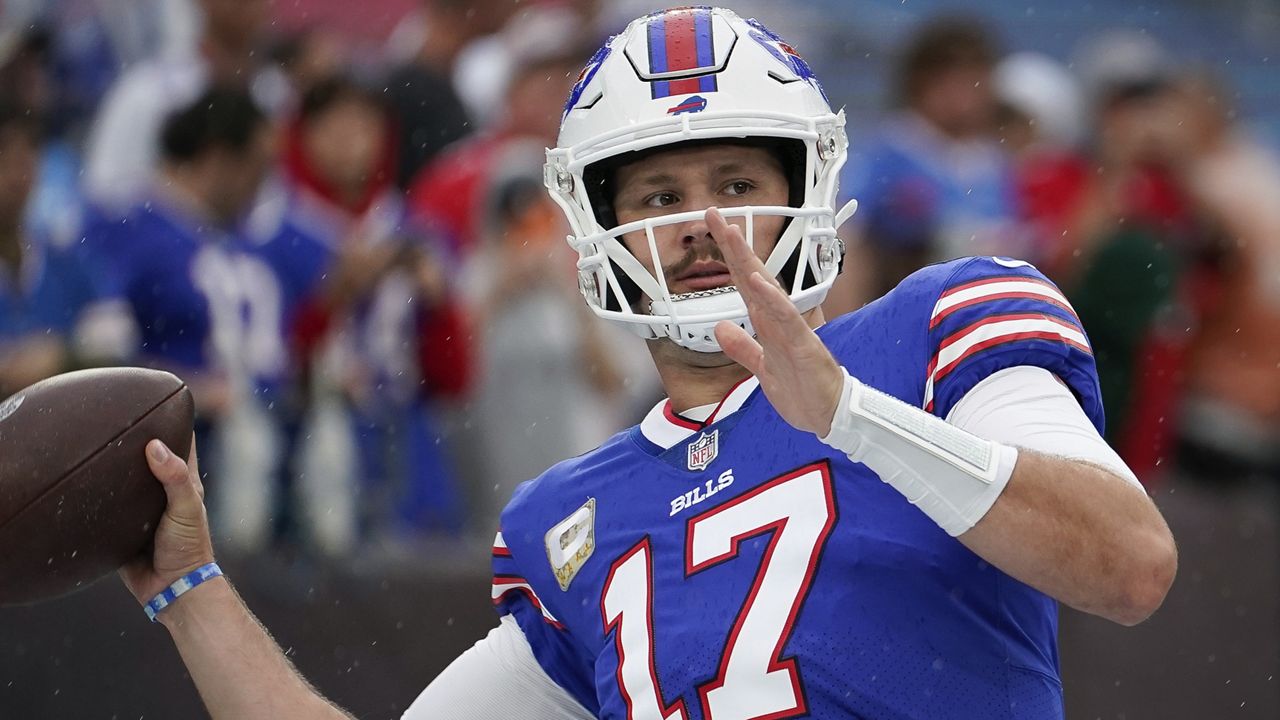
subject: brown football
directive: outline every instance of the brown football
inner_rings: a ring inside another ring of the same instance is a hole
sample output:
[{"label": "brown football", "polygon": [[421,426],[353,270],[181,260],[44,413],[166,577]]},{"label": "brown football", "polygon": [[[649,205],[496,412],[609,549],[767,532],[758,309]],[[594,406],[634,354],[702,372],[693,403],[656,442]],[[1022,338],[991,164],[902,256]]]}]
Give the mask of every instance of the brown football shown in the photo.
[{"label": "brown football", "polygon": [[164,491],[147,466],[144,449],[150,439],[159,438],[184,459],[190,450],[195,406],[186,384],[170,373],[138,368],[106,368],[71,372],[39,382],[0,403],[0,605],[35,602],[72,592],[117,569],[144,549],[150,541],[167,502]]}]

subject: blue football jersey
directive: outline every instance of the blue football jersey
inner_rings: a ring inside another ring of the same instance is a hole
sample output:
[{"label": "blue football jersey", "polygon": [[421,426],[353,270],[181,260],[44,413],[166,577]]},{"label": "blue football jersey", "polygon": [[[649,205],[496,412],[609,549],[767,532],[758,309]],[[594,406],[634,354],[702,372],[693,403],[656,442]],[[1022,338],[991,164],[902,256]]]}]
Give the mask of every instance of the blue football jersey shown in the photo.
[{"label": "blue football jersey", "polygon": [[[325,280],[335,269],[344,243],[393,243],[404,248],[406,258],[410,247],[429,251],[440,260],[436,241],[411,221],[399,192],[387,192],[358,217],[340,211],[303,189],[274,188],[269,202],[257,211],[251,222],[256,253],[273,268],[282,289],[285,327],[291,327],[308,300],[314,300]],[[375,415],[385,409],[392,416],[419,403],[422,386],[417,360],[418,319],[422,308],[414,282],[405,268],[392,267],[352,305],[339,313],[341,340],[349,344],[349,356],[362,364],[365,381],[357,393],[363,409]]]},{"label": "blue football jersey", "polygon": [[[493,598],[499,612],[516,618],[544,670],[599,718],[718,720],[754,718],[981,719],[1063,717],[1055,601],[996,569],[965,548],[868,469],[783,421],[751,378],[733,391],[705,423],[692,422],[659,405],[641,425],[617,435],[593,452],[561,463],[518,489],[504,513],[494,551]],[[1045,367],[1067,383],[1099,430],[1102,416],[1096,373],[1084,332],[1062,293],[1026,263],[995,258],[968,258],[924,268],[878,301],[821,327],[817,333],[849,372],[868,384],[942,417],[977,383],[1000,369],[1021,365]]]},{"label": "blue football jersey", "polygon": [[140,335],[140,354],[155,364],[194,373],[212,370],[232,372],[252,382],[276,377],[287,368],[281,318],[283,303],[279,281],[268,263],[254,253],[241,235],[219,229],[165,202],[150,202],[137,206],[122,218],[102,218],[87,230],[86,239],[116,294],[129,303]]},{"label": "blue football jersey", "polygon": [[30,335],[50,333],[66,337],[72,333],[83,311],[95,302],[109,299],[110,291],[93,267],[75,248],[55,248],[37,234],[27,238],[27,246],[20,273],[11,277],[6,268],[0,267],[0,343]]},{"label": "blue football jersey", "polygon": [[842,197],[859,199],[855,222],[862,225],[868,240],[890,250],[928,250],[930,258],[949,258],[982,252],[981,247],[1003,248],[1020,247],[1025,233],[1019,231],[1013,221],[1017,218],[1017,200],[1011,166],[1004,150],[994,142],[951,143],[917,117],[909,113],[892,117],[875,133],[865,147],[853,148],[841,179]]}]

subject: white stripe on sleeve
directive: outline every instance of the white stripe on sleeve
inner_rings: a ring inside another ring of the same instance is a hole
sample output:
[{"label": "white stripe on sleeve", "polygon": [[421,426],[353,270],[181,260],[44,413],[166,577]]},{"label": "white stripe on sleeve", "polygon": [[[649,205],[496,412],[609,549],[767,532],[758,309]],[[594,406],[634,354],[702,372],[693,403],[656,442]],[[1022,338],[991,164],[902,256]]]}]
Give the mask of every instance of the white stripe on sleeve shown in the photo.
[{"label": "white stripe on sleeve", "polygon": [[926,381],[924,404],[926,408],[934,399],[936,383],[953,369],[954,365],[967,356],[970,352],[1036,335],[1056,339],[1089,352],[1089,345],[1086,337],[1080,331],[1063,320],[1043,316],[1036,318],[1002,319],[997,317],[980,323],[945,340],[934,357],[931,372]]},{"label": "white stripe on sleeve", "polygon": [[1069,309],[1073,308],[1066,297],[1057,289],[1043,282],[1032,280],[1010,280],[983,283],[961,289],[952,290],[943,294],[934,309],[933,318],[942,315],[956,306],[984,298],[1009,294],[1026,294],[1038,296]]}]

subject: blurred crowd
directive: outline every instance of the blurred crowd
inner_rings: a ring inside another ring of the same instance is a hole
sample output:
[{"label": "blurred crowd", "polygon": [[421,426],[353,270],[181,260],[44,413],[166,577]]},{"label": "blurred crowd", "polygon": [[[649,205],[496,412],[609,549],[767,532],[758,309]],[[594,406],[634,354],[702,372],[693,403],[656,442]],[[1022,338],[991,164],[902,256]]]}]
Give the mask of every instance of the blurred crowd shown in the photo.
[{"label": "blurred crowd", "polygon": [[910,271],[926,263],[972,254],[1009,256],[1034,263],[1065,290],[1089,333],[1102,383],[1108,439],[1149,487],[1172,477],[1219,486],[1280,480],[1280,208],[1280,163],[1273,151],[1243,131],[1228,84],[1206,68],[1183,62],[1144,33],[1116,31],[1083,40],[1070,65],[1037,53],[1002,54],[990,30],[977,20],[943,16],[921,26],[900,55],[895,87],[897,102],[880,127],[856,140],[843,190],[861,202],[851,243],[855,252],[840,309],[855,307],[889,289]]},{"label": "blurred crowd", "polygon": [[[279,27],[269,0],[65,0],[6,4],[0,34],[0,397],[57,372],[94,365],[137,364],[172,370],[189,382],[198,403],[197,435],[216,535],[224,548],[249,552],[280,543],[340,555],[373,543],[410,546],[418,539],[485,537],[514,486],[634,422],[660,392],[642,342],[593,318],[578,295],[564,220],[543,189],[542,150],[554,145],[562,104],[586,59],[609,33],[600,1],[418,0],[374,53],[335,26]],[[1107,405],[1108,436],[1146,483],[1160,483],[1170,470],[1211,484],[1280,476],[1280,162],[1239,128],[1230,87],[1205,69],[1183,63],[1146,35],[1119,33],[1090,39],[1071,66],[1042,54],[1005,54],[988,26],[972,18],[938,17],[917,28],[896,59],[894,91],[877,126],[853,126],[843,193],[859,200],[844,273],[829,301],[828,316],[868,303],[922,264],[972,253],[1032,261],[1067,291],[1093,341]]]}]

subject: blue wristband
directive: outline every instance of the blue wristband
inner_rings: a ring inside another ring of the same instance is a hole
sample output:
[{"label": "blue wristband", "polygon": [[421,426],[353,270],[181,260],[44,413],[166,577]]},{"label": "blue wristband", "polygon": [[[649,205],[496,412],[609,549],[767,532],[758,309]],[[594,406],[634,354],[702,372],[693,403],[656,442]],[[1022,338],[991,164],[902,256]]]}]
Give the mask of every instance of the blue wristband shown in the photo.
[{"label": "blue wristband", "polygon": [[198,568],[177,580],[147,603],[144,607],[144,611],[152,622],[156,622],[158,613],[165,609],[183,594],[206,581],[224,575],[218,564],[212,562]]}]

